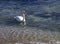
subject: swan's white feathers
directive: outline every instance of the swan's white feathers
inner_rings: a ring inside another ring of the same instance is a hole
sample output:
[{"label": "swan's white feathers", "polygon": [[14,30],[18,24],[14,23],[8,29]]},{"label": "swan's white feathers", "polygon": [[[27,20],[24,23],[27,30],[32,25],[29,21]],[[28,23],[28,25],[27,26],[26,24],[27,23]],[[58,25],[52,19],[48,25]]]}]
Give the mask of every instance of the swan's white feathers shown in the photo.
[{"label": "swan's white feathers", "polygon": [[23,21],[23,17],[21,16],[18,16],[14,17],[16,20],[20,22],[21,21]]}]

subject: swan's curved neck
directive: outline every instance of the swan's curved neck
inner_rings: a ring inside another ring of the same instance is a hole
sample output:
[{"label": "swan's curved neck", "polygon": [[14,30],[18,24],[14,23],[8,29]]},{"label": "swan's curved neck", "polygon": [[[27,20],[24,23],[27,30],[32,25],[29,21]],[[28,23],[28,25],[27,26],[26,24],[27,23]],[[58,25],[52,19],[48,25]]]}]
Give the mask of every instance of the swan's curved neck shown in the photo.
[{"label": "swan's curved neck", "polygon": [[23,12],[23,20],[25,20],[25,14]]},{"label": "swan's curved neck", "polygon": [[23,14],[23,19],[24,25],[26,25],[25,14],[24,12]]}]

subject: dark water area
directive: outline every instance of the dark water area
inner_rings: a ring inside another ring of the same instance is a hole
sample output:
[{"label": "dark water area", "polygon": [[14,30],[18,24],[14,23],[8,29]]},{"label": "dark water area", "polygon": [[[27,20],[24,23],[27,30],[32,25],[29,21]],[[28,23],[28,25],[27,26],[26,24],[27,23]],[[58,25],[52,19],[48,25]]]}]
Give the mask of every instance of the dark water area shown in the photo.
[{"label": "dark water area", "polygon": [[[59,11],[60,8],[59,7],[60,5],[59,6],[57,6],[58,4],[57,3],[59,2],[55,0],[55,1],[53,0],[53,1],[46,0],[46,1],[44,0],[44,1],[40,1],[41,3],[38,4],[39,1],[36,0],[36,1],[33,0],[33,1],[29,1],[29,3],[28,2],[27,0],[25,1],[25,0],[21,0],[21,1],[0,1],[0,23],[1,25],[10,25],[10,26],[13,26],[13,25],[18,25],[19,23],[13,19],[14,16],[21,15],[22,13],[20,12],[24,9],[26,10],[26,13],[27,15],[26,14],[27,26],[29,26],[29,27],[36,27],[36,28],[40,28],[45,30],[47,28],[48,30],[50,30],[50,28],[54,30],[59,30],[60,29],[60,12]],[[48,3],[55,2],[51,5],[51,4],[48,4]],[[35,5],[35,1],[37,4]],[[56,3],[55,5],[53,5],[54,3]],[[49,2],[47,3],[47,2]],[[25,4],[25,3],[27,3]],[[21,2],[21,3],[20,3]],[[30,3],[30,4],[29,4]],[[43,3],[44,3],[44,4]],[[47,4],[46,4],[47,3]],[[48,5],[47,4],[48,4]],[[57,4],[57,5],[56,4]],[[53,5],[53,6],[52,5]],[[58,9],[57,9],[58,8]],[[53,28],[54,28],[54,29]],[[56,28],[56,29],[55,29]]]}]

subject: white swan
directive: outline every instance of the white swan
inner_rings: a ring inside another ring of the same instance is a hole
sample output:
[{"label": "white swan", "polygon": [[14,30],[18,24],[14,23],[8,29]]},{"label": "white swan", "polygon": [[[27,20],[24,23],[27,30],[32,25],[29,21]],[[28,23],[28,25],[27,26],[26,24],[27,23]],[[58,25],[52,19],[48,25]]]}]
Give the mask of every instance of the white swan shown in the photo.
[{"label": "white swan", "polygon": [[25,16],[25,12],[24,10],[22,16],[15,16],[14,19],[15,19],[19,22],[23,22],[25,26],[26,24]]}]

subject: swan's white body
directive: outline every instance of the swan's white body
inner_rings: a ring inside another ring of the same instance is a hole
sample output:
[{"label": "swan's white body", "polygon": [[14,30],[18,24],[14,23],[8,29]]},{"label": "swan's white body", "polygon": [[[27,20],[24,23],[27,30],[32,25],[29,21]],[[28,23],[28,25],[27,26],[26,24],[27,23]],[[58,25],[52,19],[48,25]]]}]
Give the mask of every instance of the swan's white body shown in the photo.
[{"label": "swan's white body", "polygon": [[20,21],[24,21],[26,20],[22,17],[24,16],[16,16],[14,17],[17,21],[22,22]]},{"label": "swan's white body", "polygon": [[24,12],[22,16],[15,16],[14,18],[19,22],[23,22],[25,26],[26,24],[25,15]]}]

